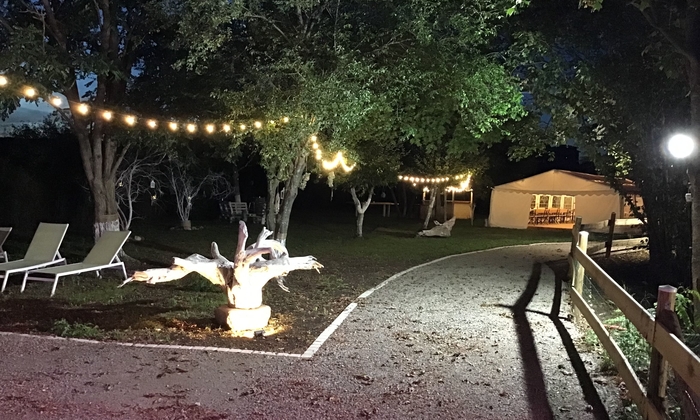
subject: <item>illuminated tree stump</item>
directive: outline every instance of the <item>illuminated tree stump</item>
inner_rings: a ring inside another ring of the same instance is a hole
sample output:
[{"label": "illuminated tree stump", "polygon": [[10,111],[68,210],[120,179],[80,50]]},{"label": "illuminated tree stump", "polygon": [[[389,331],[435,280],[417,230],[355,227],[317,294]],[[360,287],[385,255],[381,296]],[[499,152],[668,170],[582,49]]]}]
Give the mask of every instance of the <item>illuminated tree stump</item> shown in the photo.
[{"label": "illuminated tree stump", "polygon": [[[211,246],[212,260],[196,253],[184,259],[175,257],[172,266],[168,268],[149,269],[136,272],[121,285],[133,281],[139,281],[153,284],[172,281],[183,277],[192,272],[196,272],[224,290],[227,296],[228,304],[215,309],[215,316],[220,325],[226,325],[234,331],[259,330],[267,326],[271,312],[270,307],[262,304],[262,289],[271,279],[276,278],[279,285],[283,290],[288,291],[284,283],[284,276],[295,270],[318,270],[324,267],[311,256],[290,258],[286,247],[276,240],[266,239],[273,233],[264,227],[256,242],[246,249],[248,233],[246,224],[240,220],[237,249],[233,262],[220,255],[217,243],[213,242]],[[270,259],[262,258],[269,253]]]}]

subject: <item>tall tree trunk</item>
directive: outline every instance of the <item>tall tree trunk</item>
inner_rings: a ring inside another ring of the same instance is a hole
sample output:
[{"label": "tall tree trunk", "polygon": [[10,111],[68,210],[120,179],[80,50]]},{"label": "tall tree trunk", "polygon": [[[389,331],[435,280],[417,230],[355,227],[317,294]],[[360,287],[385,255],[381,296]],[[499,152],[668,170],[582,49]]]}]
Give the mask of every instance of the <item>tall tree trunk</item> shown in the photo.
[{"label": "tall tree trunk", "polygon": [[406,193],[407,188],[405,183],[401,182],[401,217],[406,218],[409,206],[408,202],[407,191]]},{"label": "tall tree trunk", "polygon": [[[688,50],[688,76],[690,91],[691,124],[696,143],[700,140],[700,1],[688,1],[688,20],[686,28],[686,43]],[[691,271],[692,279],[692,289],[700,293],[700,167],[697,155],[688,170],[692,200],[691,220],[692,228]],[[696,328],[700,329],[700,299],[694,295],[694,318]]]},{"label": "tall tree trunk", "polygon": [[234,201],[238,203],[242,202],[241,196],[240,183],[239,172],[237,166],[232,172],[232,185],[234,197]]},{"label": "tall tree trunk", "polygon": [[426,215],[424,220],[423,229],[428,229],[428,227],[432,213],[433,210],[435,205],[437,192],[437,186],[433,186],[430,190],[431,197],[430,200]]},{"label": "tall tree trunk", "polygon": [[287,235],[292,208],[294,202],[297,196],[306,168],[307,152],[302,150],[296,158],[294,162],[294,166],[290,177],[285,184],[285,188],[283,198],[281,202],[280,210],[277,221],[277,225],[275,231],[275,239],[283,244],[286,244]]},{"label": "tall tree trunk", "polygon": [[278,190],[280,182],[277,178],[273,178],[268,175],[267,187],[267,200],[265,216],[265,227],[269,230],[274,232],[276,227],[277,214],[275,210],[276,197]]},{"label": "tall tree trunk", "polygon": [[363,226],[364,216],[366,211],[371,203],[372,198],[374,191],[374,185],[369,189],[367,200],[363,203],[361,203],[356,193],[355,187],[351,187],[351,194],[355,207],[357,219],[356,222],[356,231],[357,237],[362,238],[363,236]]}]

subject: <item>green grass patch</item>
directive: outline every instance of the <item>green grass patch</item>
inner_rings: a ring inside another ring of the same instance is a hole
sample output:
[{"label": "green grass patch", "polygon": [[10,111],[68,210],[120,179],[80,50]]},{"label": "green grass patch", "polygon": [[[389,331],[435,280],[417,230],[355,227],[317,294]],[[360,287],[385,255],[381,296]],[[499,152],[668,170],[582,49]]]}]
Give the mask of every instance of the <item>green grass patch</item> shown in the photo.
[{"label": "green grass patch", "polygon": [[[422,225],[417,221],[368,215],[365,220],[365,238],[354,238],[355,221],[351,213],[342,215],[297,217],[292,220],[287,246],[292,256],[313,255],[325,266],[320,272],[293,272],[287,278],[288,293],[281,290],[273,280],[264,290],[264,302],[273,308],[272,323],[279,333],[264,339],[252,340],[234,337],[214,324],[213,309],[227,302],[222,291],[195,273],[172,283],[154,285],[134,283],[119,289],[116,273],[99,278],[91,274],[60,280],[55,298],[49,298],[50,286],[44,283],[30,283],[25,293],[19,294],[20,278],[11,278],[8,291],[0,297],[0,330],[55,334],[64,336],[148,342],[161,342],[211,346],[216,345],[278,351],[303,351],[340,311],[364,291],[398,272],[413,266],[445,256],[502,246],[549,242],[564,242],[570,239],[569,231],[513,230],[483,227],[483,222],[457,221],[450,238],[415,238]],[[194,223],[204,229],[191,231],[172,230],[165,224],[144,224],[135,226],[133,235],[143,236],[144,241],[127,243],[124,250],[135,260],[127,265],[130,270],[169,266],[173,256],[184,257],[194,253],[210,256],[211,241],[215,241],[224,255],[232,258],[237,242],[237,225],[220,222]],[[90,238],[70,236],[70,230],[61,252],[72,262],[82,260],[91,246]],[[12,255],[22,255],[27,242],[11,242],[7,245]],[[249,225],[250,241],[260,232],[260,225]]]}]

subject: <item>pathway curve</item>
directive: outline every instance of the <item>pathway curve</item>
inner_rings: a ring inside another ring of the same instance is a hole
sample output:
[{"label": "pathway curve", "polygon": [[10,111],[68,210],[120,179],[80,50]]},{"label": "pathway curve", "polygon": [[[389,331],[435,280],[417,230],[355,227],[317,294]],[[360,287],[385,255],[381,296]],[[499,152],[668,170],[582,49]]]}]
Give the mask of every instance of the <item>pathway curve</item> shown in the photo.
[{"label": "pathway curve", "polygon": [[569,310],[565,297],[560,316],[550,316],[557,289],[553,272],[543,262],[566,258],[566,244],[503,248],[454,257],[407,272],[360,301],[358,306],[311,360],[246,354],[120,347],[107,343],[98,345],[29,337],[0,336],[0,418],[51,419],[125,418],[220,419],[228,418],[311,419],[375,418],[380,419],[607,419],[603,405],[619,406],[616,389],[603,378],[590,378],[593,361],[590,355],[579,355],[574,346],[578,333],[566,319]]}]

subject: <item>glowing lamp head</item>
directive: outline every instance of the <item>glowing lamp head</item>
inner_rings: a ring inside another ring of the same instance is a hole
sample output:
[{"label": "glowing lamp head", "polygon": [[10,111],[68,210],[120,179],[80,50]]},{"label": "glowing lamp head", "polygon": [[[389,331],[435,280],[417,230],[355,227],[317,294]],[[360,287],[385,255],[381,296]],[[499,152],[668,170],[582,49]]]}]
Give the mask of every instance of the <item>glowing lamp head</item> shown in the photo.
[{"label": "glowing lamp head", "polygon": [[667,147],[669,151],[673,157],[681,159],[686,158],[691,155],[694,151],[695,147],[695,140],[691,137],[685,134],[675,134],[669,139]]},{"label": "glowing lamp head", "polygon": [[215,126],[213,124],[209,124],[205,126],[205,131],[206,129],[207,133],[213,133],[215,130]]},{"label": "glowing lamp head", "polygon": [[147,126],[152,129],[155,129],[157,126],[157,122],[154,120],[148,120],[147,122]]},{"label": "glowing lamp head", "polygon": [[231,126],[228,124],[224,124],[222,127],[223,131],[227,133],[229,133],[231,130]]},{"label": "glowing lamp head", "polygon": [[245,131],[247,127],[245,124],[240,124],[240,126],[239,127],[241,131]]},{"label": "glowing lamp head", "polygon": [[62,106],[63,101],[62,100],[60,97],[56,96],[52,96],[50,99],[50,103],[55,107],[59,107]]},{"label": "glowing lamp head", "polygon": [[288,118],[290,117],[286,117],[286,116],[282,118],[282,120],[284,123],[288,123],[290,119]]},{"label": "glowing lamp head", "polygon": [[403,180],[403,176],[401,175],[399,175],[398,178],[399,180]]},{"label": "glowing lamp head", "polygon": [[7,86],[9,82],[6,76],[0,75],[0,87],[2,87]]},{"label": "glowing lamp head", "polygon": [[76,108],[77,112],[83,115],[86,115],[89,111],[89,107],[87,104],[81,103]]},{"label": "glowing lamp head", "polygon": [[262,122],[258,121],[256,121],[254,122],[254,126],[257,130],[258,129],[262,128]]},{"label": "glowing lamp head", "polygon": [[318,137],[316,135],[312,135],[310,138],[311,141],[315,143],[316,141],[317,143]]},{"label": "glowing lamp head", "polygon": [[26,97],[31,98],[35,97],[37,93],[35,89],[30,87],[26,87],[23,92]]},{"label": "glowing lamp head", "polygon": [[194,133],[196,130],[196,125],[191,123],[186,125],[186,130],[190,133]]},{"label": "glowing lamp head", "polygon": [[124,120],[127,125],[131,126],[135,125],[136,121],[136,117],[131,115],[129,115],[124,117]]},{"label": "glowing lamp head", "polygon": [[109,121],[111,120],[113,116],[112,112],[108,111],[104,111],[102,114],[102,118],[107,121]]},{"label": "glowing lamp head", "polygon": [[178,130],[178,124],[175,122],[171,122],[168,124],[168,128],[172,131],[174,131]]}]

